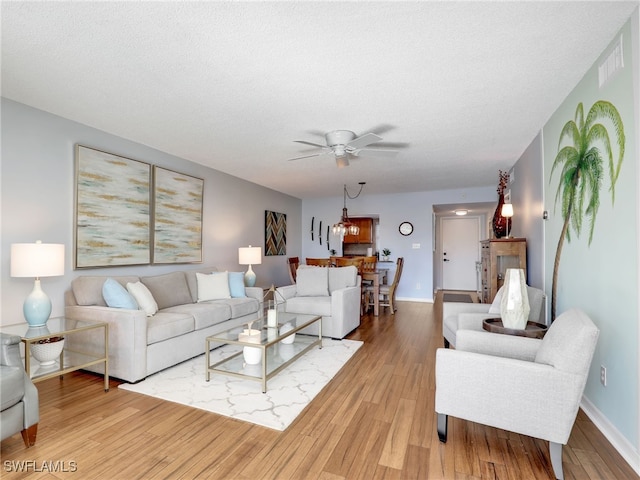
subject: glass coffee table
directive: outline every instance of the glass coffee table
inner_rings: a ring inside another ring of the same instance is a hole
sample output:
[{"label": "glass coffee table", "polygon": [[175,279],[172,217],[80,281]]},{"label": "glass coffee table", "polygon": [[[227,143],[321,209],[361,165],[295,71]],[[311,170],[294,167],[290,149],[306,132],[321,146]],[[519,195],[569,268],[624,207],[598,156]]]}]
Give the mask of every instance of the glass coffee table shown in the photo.
[{"label": "glass coffee table", "polygon": [[[321,316],[306,314],[298,314],[278,312],[277,319],[278,327],[267,327],[267,317],[257,319],[250,324],[253,335],[249,338],[245,338],[242,334],[248,329],[248,324],[243,324],[220,332],[206,338],[206,380],[210,381],[210,373],[218,373],[262,382],[262,392],[266,394],[267,386],[267,381],[283,369],[317,345],[322,349],[322,327]],[[210,351],[214,343],[241,345],[243,348],[213,365],[210,362]],[[255,364],[248,364],[245,360],[243,353],[245,347],[252,349],[251,354],[259,354],[260,363]],[[304,335],[296,333],[318,321],[318,335]]]}]

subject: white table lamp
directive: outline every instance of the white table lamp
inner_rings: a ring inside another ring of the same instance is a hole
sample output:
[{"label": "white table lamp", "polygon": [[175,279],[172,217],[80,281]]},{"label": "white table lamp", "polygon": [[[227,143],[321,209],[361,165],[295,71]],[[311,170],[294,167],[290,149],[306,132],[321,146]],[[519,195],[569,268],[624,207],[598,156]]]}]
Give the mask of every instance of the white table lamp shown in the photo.
[{"label": "white table lamp", "polygon": [[256,282],[256,276],[252,269],[252,264],[261,264],[262,254],[262,247],[252,247],[251,245],[248,247],[239,247],[239,265],[248,265],[248,269],[245,275],[245,285],[252,288]]},{"label": "white table lamp", "polygon": [[513,206],[511,203],[506,203],[502,205],[501,215],[507,219],[507,233],[506,238],[510,238],[510,231],[509,226],[511,217],[514,215]]},{"label": "white table lamp", "polygon": [[34,243],[11,244],[11,277],[35,277],[34,289],[26,298],[23,305],[23,312],[26,320],[31,327],[45,326],[52,309],[51,300],[41,288],[40,277],[57,276],[64,275],[64,244],[44,244],[39,241]]}]

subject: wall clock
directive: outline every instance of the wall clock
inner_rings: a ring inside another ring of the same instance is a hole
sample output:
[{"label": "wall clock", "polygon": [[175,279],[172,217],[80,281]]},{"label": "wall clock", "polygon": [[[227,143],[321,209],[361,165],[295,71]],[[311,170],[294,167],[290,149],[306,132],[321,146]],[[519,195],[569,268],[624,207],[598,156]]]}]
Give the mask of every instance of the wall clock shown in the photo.
[{"label": "wall clock", "polygon": [[399,227],[399,231],[402,235],[406,236],[410,235],[413,231],[413,225],[409,222],[402,222]]}]

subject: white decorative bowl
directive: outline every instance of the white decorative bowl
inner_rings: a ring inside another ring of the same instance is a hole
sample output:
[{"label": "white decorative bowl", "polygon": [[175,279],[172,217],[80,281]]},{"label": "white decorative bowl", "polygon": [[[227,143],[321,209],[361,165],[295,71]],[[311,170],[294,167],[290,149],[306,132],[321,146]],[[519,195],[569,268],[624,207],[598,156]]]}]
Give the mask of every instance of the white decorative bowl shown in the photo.
[{"label": "white decorative bowl", "polygon": [[64,345],[64,337],[60,340],[55,342],[41,343],[35,343],[31,344],[31,353],[35,359],[39,362],[41,366],[53,365],[63,351]]}]

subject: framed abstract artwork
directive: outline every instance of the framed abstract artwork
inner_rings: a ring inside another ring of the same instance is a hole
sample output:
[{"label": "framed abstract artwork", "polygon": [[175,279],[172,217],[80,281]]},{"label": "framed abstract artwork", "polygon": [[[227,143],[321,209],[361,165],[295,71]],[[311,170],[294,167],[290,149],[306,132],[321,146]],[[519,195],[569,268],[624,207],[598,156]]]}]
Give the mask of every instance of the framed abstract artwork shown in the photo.
[{"label": "framed abstract artwork", "polygon": [[203,189],[205,180],[154,166],[154,180],[153,197],[154,201],[153,222],[153,254],[152,263],[157,264],[190,263],[202,263]]},{"label": "framed abstract artwork", "polygon": [[269,211],[265,211],[265,256],[269,256],[286,255],[286,214]]},{"label": "framed abstract artwork", "polygon": [[150,253],[151,165],[146,163],[76,144],[75,155],[75,223],[74,240],[75,246],[74,265],[75,269],[117,266],[150,264]]}]

